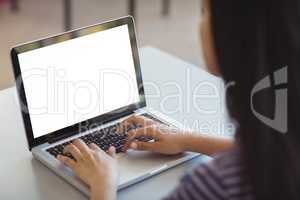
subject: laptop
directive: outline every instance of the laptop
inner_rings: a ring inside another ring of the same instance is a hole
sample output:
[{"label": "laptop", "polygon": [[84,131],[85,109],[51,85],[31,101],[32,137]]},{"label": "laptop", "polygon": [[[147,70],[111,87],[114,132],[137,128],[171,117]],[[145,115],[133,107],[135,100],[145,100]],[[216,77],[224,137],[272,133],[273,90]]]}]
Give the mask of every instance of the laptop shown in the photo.
[{"label": "laptop", "polygon": [[[56,155],[63,154],[63,148],[75,139],[80,138],[87,144],[94,143],[105,151],[111,146],[115,146],[117,150],[118,168],[120,175],[118,189],[121,189],[173,167],[198,155],[190,152],[172,156],[166,156],[148,152],[129,151],[123,154],[122,148],[126,140],[127,132],[138,127],[133,125],[122,133],[117,133],[117,126],[125,119],[133,115],[150,118],[158,123],[177,128],[182,128],[181,124],[160,112],[147,107],[140,65],[133,18],[129,16],[111,21],[86,27],[17,46],[11,49],[11,55],[21,111],[29,149],[34,157],[51,170],[85,194],[89,196],[89,188],[73,174],[72,170],[56,159]],[[152,138],[142,137],[136,139],[152,143]]]}]

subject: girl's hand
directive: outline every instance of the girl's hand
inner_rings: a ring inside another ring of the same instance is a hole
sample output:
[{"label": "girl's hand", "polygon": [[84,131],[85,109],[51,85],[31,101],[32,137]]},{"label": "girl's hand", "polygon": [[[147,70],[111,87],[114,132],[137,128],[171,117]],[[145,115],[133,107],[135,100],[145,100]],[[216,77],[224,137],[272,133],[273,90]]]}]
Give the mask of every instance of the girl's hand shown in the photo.
[{"label": "girl's hand", "polygon": [[[184,151],[183,143],[185,135],[177,130],[173,128],[163,125],[143,116],[132,116],[121,123],[120,127],[120,131],[126,130],[126,127],[131,126],[133,124],[138,125],[141,127],[134,130],[128,132],[128,140],[124,147],[124,151],[130,149],[148,151],[170,155],[181,153]],[[135,139],[142,136],[152,137],[155,140],[152,142],[144,142],[138,141]]]},{"label": "girl's hand", "polygon": [[103,152],[97,145],[93,144],[88,146],[80,140],[75,140],[74,142],[66,147],[64,151],[67,153],[71,153],[75,160],[69,158],[65,156],[58,156],[58,159],[72,169],[77,176],[85,183],[90,187],[92,199],[116,199],[116,195],[118,176],[117,162],[115,158],[115,150],[112,146],[108,151],[108,153]]}]

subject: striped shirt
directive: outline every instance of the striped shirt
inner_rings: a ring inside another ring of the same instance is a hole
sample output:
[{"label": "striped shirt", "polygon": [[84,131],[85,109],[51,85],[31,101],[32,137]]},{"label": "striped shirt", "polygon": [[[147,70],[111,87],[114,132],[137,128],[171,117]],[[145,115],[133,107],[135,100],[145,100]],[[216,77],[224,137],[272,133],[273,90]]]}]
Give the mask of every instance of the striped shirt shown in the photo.
[{"label": "striped shirt", "polygon": [[250,185],[243,177],[247,174],[245,169],[241,161],[239,151],[236,149],[218,155],[210,162],[199,166],[189,173],[183,177],[178,187],[167,197],[163,200],[220,200],[251,200],[255,199]]}]

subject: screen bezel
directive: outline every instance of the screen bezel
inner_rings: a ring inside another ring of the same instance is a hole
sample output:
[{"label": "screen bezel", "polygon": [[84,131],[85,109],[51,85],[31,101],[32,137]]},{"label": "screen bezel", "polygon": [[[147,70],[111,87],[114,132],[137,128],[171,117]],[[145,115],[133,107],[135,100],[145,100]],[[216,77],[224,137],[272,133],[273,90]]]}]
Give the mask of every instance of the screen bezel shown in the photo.
[{"label": "screen bezel", "polygon": [[[80,133],[80,126],[82,123],[91,124],[102,124],[110,121],[115,120],[134,112],[136,110],[145,107],[146,103],[143,82],[141,72],[138,50],[135,29],[134,20],[130,15],[122,18],[78,29],[42,39],[17,46],[11,49],[11,58],[13,66],[13,70],[16,83],[16,86],[19,98],[23,120],[29,148],[29,150],[36,146],[47,142],[54,141],[58,138],[61,139]],[[135,67],[137,81],[139,93],[139,102],[127,106],[98,116],[94,118],[87,120],[42,136],[34,138],[28,107],[21,71],[18,58],[18,54],[37,49],[58,43],[64,42],[73,39],[98,32],[99,32],[116,27],[128,24],[128,27],[131,45],[133,59]]]}]

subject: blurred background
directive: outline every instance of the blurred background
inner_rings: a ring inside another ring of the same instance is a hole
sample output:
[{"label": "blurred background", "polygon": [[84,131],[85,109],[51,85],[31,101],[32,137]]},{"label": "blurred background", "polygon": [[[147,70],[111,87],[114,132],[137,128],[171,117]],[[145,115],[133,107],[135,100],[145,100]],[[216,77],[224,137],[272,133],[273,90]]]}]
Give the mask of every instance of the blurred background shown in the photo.
[{"label": "blurred background", "polygon": [[135,17],[136,22],[139,45],[141,47],[149,45],[170,53],[186,61],[199,66],[204,66],[199,43],[198,34],[198,24],[201,11],[201,0],[87,0],[0,0],[0,90],[10,87],[14,84],[11,68],[11,64],[9,54],[10,48],[14,45],[76,28],[97,23],[130,14]]}]

